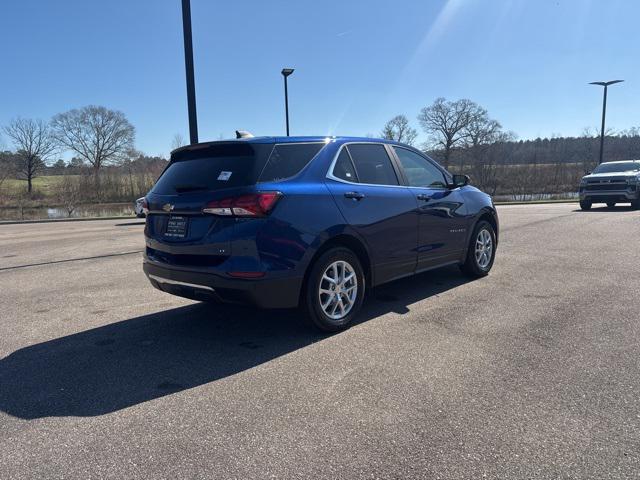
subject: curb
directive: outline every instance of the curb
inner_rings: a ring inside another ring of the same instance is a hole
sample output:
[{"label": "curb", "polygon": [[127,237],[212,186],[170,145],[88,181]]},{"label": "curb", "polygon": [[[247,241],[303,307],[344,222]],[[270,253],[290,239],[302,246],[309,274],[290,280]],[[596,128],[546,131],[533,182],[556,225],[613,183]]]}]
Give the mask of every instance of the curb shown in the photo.
[{"label": "curb", "polygon": [[563,200],[542,200],[520,201],[498,201],[493,203],[496,205],[517,205],[538,204],[552,204],[556,203],[560,204],[567,203],[579,203],[579,199],[567,199]]},{"label": "curb", "polygon": [[139,218],[135,216],[111,216],[107,217],[86,217],[72,218],[50,219],[22,220],[14,220],[0,221],[0,226],[4,225],[27,224],[50,223],[76,222],[85,221],[110,220],[129,220],[134,219],[142,221],[143,219]]}]

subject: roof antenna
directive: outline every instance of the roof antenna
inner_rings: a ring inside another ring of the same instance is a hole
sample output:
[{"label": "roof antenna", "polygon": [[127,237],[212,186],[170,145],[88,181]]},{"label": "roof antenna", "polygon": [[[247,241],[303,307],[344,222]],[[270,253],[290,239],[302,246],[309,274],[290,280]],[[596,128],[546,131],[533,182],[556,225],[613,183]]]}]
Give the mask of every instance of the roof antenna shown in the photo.
[{"label": "roof antenna", "polygon": [[252,138],[255,136],[254,135],[247,131],[243,130],[236,130],[236,139],[247,138]]}]

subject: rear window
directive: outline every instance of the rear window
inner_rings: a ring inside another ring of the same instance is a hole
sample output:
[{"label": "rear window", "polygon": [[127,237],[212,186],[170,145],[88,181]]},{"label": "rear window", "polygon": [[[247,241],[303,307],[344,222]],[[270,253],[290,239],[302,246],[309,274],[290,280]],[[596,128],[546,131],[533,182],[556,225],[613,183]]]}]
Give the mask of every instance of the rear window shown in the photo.
[{"label": "rear window", "polygon": [[153,187],[152,192],[161,195],[172,195],[197,191],[207,191],[253,185],[258,182],[276,181],[293,176],[302,170],[324,145],[323,143],[303,144],[274,144],[223,143],[212,145],[199,149],[181,151],[172,157],[172,161]]},{"label": "rear window", "polygon": [[173,156],[170,165],[160,177],[151,192],[162,195],[177,194],[203,190],[214,190],[251,185],[255,183],[273,147],[273,144],[228,143],[230,144],[216,144],[200,149],[182,151]]},{"label": "rear window", "polygon": [[325,143],[292,143],[290,144],[279,144],[275,146],[261,175],[259,181],[262,182],[269,182],[281,180],[292,177],[300,172],[317,154],[323,147]]}]

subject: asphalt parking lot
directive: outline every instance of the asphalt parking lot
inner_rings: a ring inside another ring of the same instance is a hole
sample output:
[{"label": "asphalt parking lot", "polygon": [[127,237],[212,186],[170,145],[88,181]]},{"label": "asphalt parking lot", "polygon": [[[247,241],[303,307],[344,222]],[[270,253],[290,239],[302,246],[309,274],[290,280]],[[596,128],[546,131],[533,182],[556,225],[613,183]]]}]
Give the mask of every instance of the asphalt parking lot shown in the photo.
[{"label": "asphalt parking lot", "polygon": [[137,219],[0,226],[0,478],[484,478],[637,478],[640,465],[640,213],[624,207],[578,212],[576,204],[500,206],[502,233],[494,270],[488,278],[469,282],[453,267],[378,287],[366,304],[361,322],[346,332],[331,336],[310,331],[292,311],[265,312],[235,307],[205,305],[157,292],[147,282],[141,270],[142,225]]}]

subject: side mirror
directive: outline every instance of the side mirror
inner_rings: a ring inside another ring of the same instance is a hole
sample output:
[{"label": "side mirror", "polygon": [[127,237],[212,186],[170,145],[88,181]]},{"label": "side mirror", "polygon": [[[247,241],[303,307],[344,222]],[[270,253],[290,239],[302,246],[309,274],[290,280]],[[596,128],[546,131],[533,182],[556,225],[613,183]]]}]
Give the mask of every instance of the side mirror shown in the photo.
[{"label": "side mirror", "polygon": [[453,177],[452,188],[464,187],[470,183],[470,178],[468,175],[454,174]]}]

